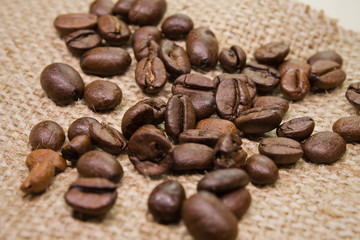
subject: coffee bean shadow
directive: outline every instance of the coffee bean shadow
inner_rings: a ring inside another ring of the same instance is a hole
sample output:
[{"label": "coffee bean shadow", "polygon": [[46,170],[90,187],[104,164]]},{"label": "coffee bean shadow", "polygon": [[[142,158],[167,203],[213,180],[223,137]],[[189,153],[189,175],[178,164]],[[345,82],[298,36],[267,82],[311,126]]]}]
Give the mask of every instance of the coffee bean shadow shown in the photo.
[{"label": "coffee bean shadow", "polygon": [[214,171],[211,169],[207,169],[209,170],[193,170],[179,171],[168,173],[169,176],[178,177],[186,175],[196,175],[200,174],[203,175],[207,173],[209,171]]},{"label": "coffee bean shadow", "polygon": [[44,190],[43,192],[37,193],[31,193],[25,194],[22,198],[24,199],[22,200],[29,201],[35,201],[39,199],[45,192]]},{"label": "coffee bean shadow", "polygon": [[81,213],[77,211],[73,211],[72,213],[72,217],[77,220],[79,220],[85,222],[100,223],[106,218],[106,214],[94,216],[95,215],[92,215]]}]

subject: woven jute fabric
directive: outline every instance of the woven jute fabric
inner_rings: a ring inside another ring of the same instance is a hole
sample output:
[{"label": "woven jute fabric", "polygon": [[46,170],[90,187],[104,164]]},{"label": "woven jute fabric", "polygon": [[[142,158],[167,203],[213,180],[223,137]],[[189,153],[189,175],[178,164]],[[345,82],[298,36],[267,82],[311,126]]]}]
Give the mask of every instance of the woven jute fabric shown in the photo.
[{"label": "woven jute fabric", "polygon": [[[116,204],[104,218],[82,221],[72,216],[72,209],[64,202],[64,194],[69,186],[78,176],[76,169],[70,168],[55,177],[51,185],[44,194],[33,196],[25,196],[18,188],[29,173],[24,160],[31,150],[28,140],[29,132],[34,125],[43,120],[54,120],[67,130],[71,122],[80,117],[91,116],[120,130],[123,113],[137,101],[146,98],[134,81],[135,59],[125,75],[113,77],[109,80],[119,85],[123,92],[123,102],[110,113],[95,113],[85,105],[83,100],[69,106],[60,107],[47,98],[40,85],[39,76],[44,67],[57,61],[69,64],[79,71],[86,84],[100,78],[83,74],[80,68],[78,59],[69,53],[53,26],[53,20],[58,14],[88,12],[90,0],[1,0],[0,17],[0,209],[0,239],[192,239],[183,223],[165,226],[155,223],[147,211],[147,199],[152,189],[161,182],[168,179],[175,179],[182,183],[188,197],[196,192],[196,185],[202,174],[190,174],[178,176],[166,175],[156,180],[147,179],[136,172],[125,153],[117,157],[124,169],[124,176],[118,187],[118,198]],[[311,93],[304,100],[292,103],[283,121],[296,117],[309,116],[316,121],[315,132],[331,130],[333,123],[340,117],[359,114],[357,110],[347,102],[344,94],[349,84],[360,80],[360,34],[344,30],[324,14],[292,0],[222,0],[168,0],[166,16],[176,13],[184,13],[190,15],[196,26],[208,26],[213,30],[222,49],[238,43],[248,54],[248,58],[252,60],[254,51],[260,45],[273,41],[283,41],[290,44],[291,50],[288,58],[305,60],[317,51],[326,50],[335,50],[341,54],[344,60],[343,68],[348,76],[343,85],[331,91]],[[251,184],[247,187],[253,197],[251,207],[238,224],[239,230],[238,239],[360,239],[360,175],[359,144],[347,144],[346,154],[336,163],[329,165],[317,165],[301,160],[293,166],[280,169],[280,179],[272,186],[256,187]],[[251,155],[258,152],[256,142],[244,139],[244,149]],[[166,101],[170,95],[170,83],[157,95]],[[215,70],[205,73],[210,78],[222,72],[219,65]],[[129,53],[133,56],[130,46],[125,46]],[[273,131],[264,136],[275,136]]]}]

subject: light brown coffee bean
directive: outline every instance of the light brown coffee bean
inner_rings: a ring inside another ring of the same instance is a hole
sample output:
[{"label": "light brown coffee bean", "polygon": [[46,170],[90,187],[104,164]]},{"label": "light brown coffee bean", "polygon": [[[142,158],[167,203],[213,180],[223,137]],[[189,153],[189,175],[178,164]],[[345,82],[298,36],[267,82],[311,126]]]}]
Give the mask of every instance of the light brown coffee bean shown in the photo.
[{"label": "light brown coffee bean", "polygon": [[52,150],[48,149],[38,149],[33,151],[29,154],[28,155],[26,159],[26,166],[29,168],[30,172],[35,165],[40,163],[46,159],[51,159],[54,165],[56,173],[61,172],[65,170],[67,166],[66,160],[58,153]]}]

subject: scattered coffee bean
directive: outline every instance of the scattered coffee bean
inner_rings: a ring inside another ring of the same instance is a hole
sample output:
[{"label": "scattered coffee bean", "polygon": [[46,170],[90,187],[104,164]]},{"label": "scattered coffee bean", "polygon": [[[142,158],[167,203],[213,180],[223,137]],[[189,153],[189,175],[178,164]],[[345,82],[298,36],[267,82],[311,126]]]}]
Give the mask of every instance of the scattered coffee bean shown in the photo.
[{"label": "scattered coffee bean", "polygon": [[90,6],[89,12],[92,14],[99,15],[97,16],[109,15],[112,13],[113,5],[112,0],[95,0]]},{"label": "scattered coffee bean", "polygon": [[277,128],[276,133],[278,137],[284,137],[293,139],[299,142],[301,142],[309,137],[312,133],[314,129],[315,125],[315,123],[313,119],[309,117],[298,117],[300,118],[295,118],[283,123]]},{"label": "scattered coffee bean", "polygon": [[162,31],[165,37],[172,40],[177,40],[184,39],[187,35],[193,28],[193,22],[191,18],[187,15],[183,14],[175,14],[166,18],[163,22],[161,26]]},{"label": "scattered coffee bean", "polygon": [[340,85],[346,79],[346,75],[345,72],[340,69],[341,66],[337,63],[332,61],[324,60],[319,60],[312,64],[311,71],[311,75],[310,79],[312,86],[314,86],[320,89],[324,89],[325,90],[334,88]]},{"label": "scattered coffee bean", "polygon": [[117,15],[118,15],[123,19],[127,21],[128,19],[128,14],[131,7],[135,0],[118,0],[113,7],[112,12],[112,14]]},{"label": "scattered coffee bean", "polygon": [[57,16],[55,20],[54,21],[54,25],[61,35],[67,35],[78,30],[87,29],[95,29],[97,24],[97,20],[98,20],[97,16],[93,14],[83,14],[79,13],[81,14],[66,14]]},{"label": "scattered coffee bean", "polygon": [[348,142],[359,142],[360,140],[360,117],[358,116],[351,116],[347,117],[343,117],[337,120],[333,125],[332,130],[342,136],[345,141]]},{"label": "scattered coffee bean", "polygon": [[326,60],[335,62],[339,64],[341,68],[343,61],[343,60],[341,56],[337,53],[334,51],[321,51],[323,52],[319,52],[310,57],[307,61],[310,65],[312,65],[316,62],[320,60]]},{"label": "scattered coffee bean", "polygon": [[150,1],[146,0],[134,0],[136,1],[132,4],[128,14],[128,17],[131,23],[142,26],[147,25],[156,25],[159,23],[167,9],[167,4],[165,0],[154,0]]},{"label": "scattered coffee bean", "polygon": [[208,119],[204,119],[198,122],[195,127],[196,129],[205,130],[212,130],[220,132],[221,134],[225,134],[229,132],[234,133],[232,134],[237,134],[240,132],[239,131],[235,125],[234,124],[234,123],[228,120],[215,118],[206,118]]},{"label": "scattered coffee bean", "polygon": [[349,85],[345,94],[347,101],[356,107],[358,109],[360,109],[360,82],[356,82]]},{"label": "scattered coffee bean", "polygon": [[26,158],[26,165],[29,169],[31,171],[35,165],[39,164],[40,163],[46,159],[50,159],[53,163],[55,169],[55,173],[57,173],[61,172],[65,170],[67,166],[66,160],[58,153],[52,150],[48,149],[37,149],[28,154]]},{"label": "scattered coffee bean", "polygon": [[247,159],[245,166],[245,170],[249,176],[252,183],[257,185],[261,185],[274,184],[278,178],[279,174],[278,169],[275,163],[268,157],[264,155],[256,154]]},{"label": "scattered coffee bean", "polygon": [[256,88],[255,84],[247,78],[248,77],[244,74],[234,74],[222,73],[214,78],[213,81],[215,88],[224,80],[229,79],[237,79],[243,82],[241,83],[246,85],[245,86],[247,87],[247,91],[249,94],[251,99],[254,99],[256,96]]},{"label": "scattered coffee bean", "polygon": [[135,42],[139,40],[152,40],[156,42],[156,43],[160,43],[162,36],[161,31],[155,26],[144,26],[139,28],[138,28],[134,33],[132,37],[132,44],[133,46]]},{"label": "scattered coffee bean", "polygon": [[130,30],[125,22],[114,16],[110,15],[105,15],[100,17],[99,16],[97,27],[98,25],[98,29],[99,33],[102,37],[109,45],[114,46],[121,46],[125,44],[129,39],[131,34]]},{"label": "scattered coffee bean", "polygon": [[29,137],[29,141],[32,147],[32,149],[51,149],[56,151],[60,149],[62,146],[65,140],[65,133],[61,126],[55,122],[54,121],[46,120],[48,121],[43,121],[35,125],[30,132]]},{"label": "scattered coffee bean", "polygon": [[289,102],[286,100],[282,98],[274,96],[259,96],[261,97],[256,97],[253,101],[253,107],[263,107],[272,106],[276,106],[280,107],[284,114],[288,111],[289,107]]},{"label": "scattered coffee bean", "polygon": [[152,123],[154,126],[163,122],[165,117],[166,103],[166,102],[159,98],[147,98],[149,99],[145,99],[137,103],[141,104],[145,104],[148,105],[153,109],[154,119]]},{"label": "scattered coffee bean", "polygon": [[158,57],[158,52],[160,48],[158,44],[153,40],[136,40],[133,45],[133,50],[135,58],[138,61],[142,60],[144,58],[149,58]]},{"label": "scattered coffee bean", "polygon": [[278,68],[279,73],[282,75],[290,69],[302,70],[308,77],[310,76],[311,68],[311,66],[305,62],[300,60],[292,59],[291,59],[283,62]]},{"label": "scattered coffee bean", "polygon": [[63,157],[71,162],[73,166],[76,166],[77,161],[80,157],[80,156],[89,151],[93,148],[91,140],[89,136],[85,135],[80,135],[75,137],[69,142],[64,145],[61,150],[61,153]]},{"label": "scattered coffee bean", "polygon": [[101,36],[95,31],[93,30],[79,30],[75,32],[73,32],[66,37],[65,40],[66,45],[70,52],[71,52],[75,55],[80,56],[90,49],[100,46],[102,40]]},{"label": "scattered coffee bean", "polygon": [[219,57],[219,61],[222,67],[226,72],[230,72],[231,73],[240,70],[245,67],[247,57],[245,52],[240,46],[234,45],[229,48],[231,49],[224,49],[220,52]]},{"label": "scattered coffee bean", "polygon": [[215,90],[213,81],[207,77],[203,75],[197,74],[186,74],[179,76],[174,82],[172,88],[172,94],[176,95],[177,94],[181,94],[189,96],[194,95],[202,94],[206,94],[213,95]]},{"label": "scattered coffee bean", "polygon": [[215,168],[243,168],[247,155],[247,153],[243,150],[242,146],[242,142],[241,138],[237,135],[232,133],[227,133],[219,139],[214,149],[215,153]]},{"label": "scattered coffee bean", "polygon": [[250,206],[251,202],[251,196],[249,192],[249,191],[244,188],[241,188],[234,191],[219,196],[219,198],[224,205],[229,209],[230,209],[233,214],[239,219],[245,214]]},{"label": "scattered coffee bean", "polygon": [[280,89],[285,98],[292,101],[300,100],[304,98],[310,90],[310,82],[306,73],[301,70],[297,69],[290,69],[282,75],[280,82]]},{"label": "scattered coffee bean", "polygon": [[205,93],[200,93],[198,94],[190,94],[189,97],[194,109],[196,117],[196,120],[199,121],[199,120],[211,117],[216,111],[215,97],[211,94]]},{"label": "scattered coffee bean", "polygon": [[179,136],[179,143],[195,143],[204,144],[208,146],[213,148],[216,144],[222,135],[220,132],[212,130],[191,129],[190,129],[183,131]]},{"label": "scattered coffee bean", "polygon": [[166,70],[164,65],[162,61],[157,57],[152,57],[150,58],[144,58],[139,61],[136,67],[135,72],[135,80],[137,84],[144,93],[151,94],[156,94],[160,92],[166,84],[167,80]]},{"label": "scattered coffee bean", "polygon": [[262,46],[255,51],[254,56],[257,62],[264,64],[273,65],[277,65],[281,63],[285,59],[288,54],[290,50],[290,48],[288,44],[281,42],[273,42]]},{"label": "scattered coffee bean", "polygon": [[71,123],[68,129],[68,137],[70,141],[75,137],[81,135],[86,135],[90,137],[89,128],[89,127],[92,122],[96,122],[99,123],[97,120],[91,117],[82,117],[78,119],[77,119]]}]

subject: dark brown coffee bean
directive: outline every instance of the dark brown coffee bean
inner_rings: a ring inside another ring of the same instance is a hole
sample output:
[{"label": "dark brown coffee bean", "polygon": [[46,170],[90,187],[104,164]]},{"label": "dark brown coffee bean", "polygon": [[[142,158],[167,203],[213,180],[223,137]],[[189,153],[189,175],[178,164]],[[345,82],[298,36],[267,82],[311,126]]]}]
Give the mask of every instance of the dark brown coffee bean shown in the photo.
[{"label": "dark brown coffee bean", "polygon": [[213,81],[215,88],[224,80],[229,79],[237,79],[243,82],[243,84],[245,84],[247,88],[247,92],[249,93],[251,99],[254,99],[256,95],[256,87],[254,83],[248,79],[246,75],[242,74],[234,74],[222,73],[214,78]]},{"label": "dark brown coffee bean", "polygon": [[166,84],[167,78],[165,67],[163,63],[160,59],[156,57],[150,58],[144,58],[138,62],[135,71],[135,80],[137,84],[144,93],[151,94],[155,94],[161,91]]},{"label": "dark brown coffee bean", "polygon": [[112,127],[104,123],[101,124],[97,122],[92,122],[89,127],[89,131],[91,138],[95,145],[107,152],[116,155],[120,153],[125,150],[127,146],[127,142],[125,138],[119,131]]},{"label": "dark brown coffee bean", "polygon": [[98,47],[101,43],[102,38],[101,37],[98,33],[93,30],[79,30],[74,32],[73,32],[66,37],[65,40],[66,45],[70,52],[71,52],[75,55],[80,56],[87,51],[93,48]]},{"label": "dark brown coffee bean", "polygon": [[128,15],[128,17],[131,23],[142,26],[147,25],[156,25],[159,23],[167,9],[167,4],[165,0],[154,0],[150,1],[146,0],[135,0],[130,9]]},{"label": "dark brown coffee bean", "polygon": [[162,31],[166,38],[173,40],[177,40],[184,39],[187,35],[193,28],[193,22],[191,18],[187,15],[183,14],[175,14],[166,18],[163,22],[161,26]]},{"label": "dark brown coffee bean", "polygon": [[235,240],[238,232],[237,220],[230,210],[222,204],[220,200],[214,195],[208,192],[203,191],[191,196],[191,197],[184,202],[182,210],[182,215],[185,226],[195,240]]},{"label": "dark brown coffee bean", "polygon": [[75,137],[81,135],[86,135],[90,137],[89,128],[89,127],[92,122],[96,122],[100,123],[97,120],[91,117],[83,117],[78,119],[77,119],[71,123],[68,129],[68,137],[70,141]]},{"label": "dark brown coffee bean", "polygon": [[132,5],[135,1],[136,0],[118,0],[113,7],[112,12],[113,15],[117,15],[121,16],[124,20],[128,20],[128,14],[130,9]]},{"label": "dark brown coffee bean", "polygon": [[240,46],[234,45],[229,48],[231,49],[224,49],[220,52],[219,57],[219,61],[222,67],[226,72],[230,72],[231,73],[240,70],[245,67],[247,57],[245,52]]},{"label": "dark brown coffee bean", "polygon": [[304,157],[308,160],[314,163],[321,164],[329,164],[334,162],[338,160],[342,157],[346,150],[346,143],[342,137],[338,133],[327,131],[314,134],[302,143],[302,147],[304,151]]},{"label": "dark brown coffee bean", "polygon": [[347,117],[343,117],[337,120],[333,125],[332,130],[342,136],[346,142],[360,142],[360,117],[358,116],[351,116]]},{"label": "dark brown coffee bean", "polygon": [[173,95],[168,101],[166,108],[165,115],[165,128],[167,135],[173,139],[173,140],[177,141],[179,135],[185,130],[194,128],[196,123],[196,116],[191,102],[189,98],[185,95]]},{"label": "dark brown coffee bean", "polygon": [[214,153],[213,149],[207,146],[202,144],[192,143],[186,143],[175,146],[172,150],[171,155],[174,163],[171,170],[177,171],[200,170],[205,170],[212,169],[214,164]]},{"label": "dark brown coffee bean", "polygon": [[188,56],[185,50],[180,46],[171,41],[167,40],[163,40],[160,45],[159,53],[159,57],[163,62],[168,73],[173,76],[177,77],[181,75],[190,73],[191,69],[190,61]]},{"label": "dark brown coffee bean", "polygon": [[285,98],[292,101],[300,100],[304,98],[310,90],[310,82],[306,73],[301,70],[297,69],[290,69],[282,75],[280,82],[280,89]]},{"label": "dark brown coffee bean", "polygon": [[81,156],[78,161],[76,166],[78,172],[80,176],[85,177],[92,178],[94,177],[105,178],[115,183],[119,182],[123,176],[123,169],[119,162],[113,156],[108,153],[101,151],[89,151]]},{"label": "dark brown coffee bean", "polygon": [[312,64],[311,71],[311,75],[310,79],[312,86],[314,86],[320,89],[324,89],[325,90],[334,88],[342,84],[343,80],[344,82],[346,78],[346,73],[340,69],[342,67],[337,63],[332,61],[324,60],[320,60]]},{"label": "dark brown coffee bean", "polygon": [[153,40],[143,40],[139,39],[141,40],[136,40],[133,45],[133,49],[134,55],[137,61],[139,61],[143,59],[144,58],[149,58],[158,57],[158,52],[160,48],[158,44]]},{"label": "dark brown coffee bean", "polygon": [[256,154],[247,159],[245,166],[245,170],[249,176],[252,183],[257,185],[261,185],[274,184],[279,177],[278,167],[276,165],[270,158],[264,155]]},{"label": "dark brown coffee bean", "polygon": [[339,64],[341,68],[343,61],[343,60],[341,56],[337,53],[334,51],[321,51],[323,52],[319,52],[310,57],[307,61],[310,65],[312,65],[317,61],[322,60],[326,60],[335,62]]},{"label": "dark brown coffee bean", "polygon": [[67,35],[75,31],[85,29],[95,29],[97,22],[98,19],[96,15],[92,14],[83,14],[80,13],[76,14],[66,14],[57,16],[55,20],[54,21],[54,25],[61,35]]},{"label": "dark brown coffee bean", "polygon": [[144,125],[134,132],[129,141],[128,148],[128,155],[130,160],[133,164],[136,170],[140,173],[145,176],[153,177],[157,177],[168,171],[172,167],[173,161],[169,153],[172,147],[170,142],[165,136],[163,132],[152,125]]},{"label": "dark brown coffee bean", "polygon": [[360,82],[356,82],[349,85],[345,94],[346,98],[348,101],[350,103],[358,109],[360,109]]},{"label": "dark brown coffee bean", "polygon": [[195,127],[196,129],[205,130],[214,130],[219,132],[223,134],[230,132],[234,134],[238,134],[240,132],[239,131],[235,125],[234,124],[234,123],[228,120],[215,118],[206,118],[208,119],[204,119],[198,122]]},{"label": "dark brown coffee bean", "polygon": [[193,106],[195,113],[197,122],[198,121],[207,118],[211,117],[216,111],[215,98],[212,94],[204,93],[201,93],[197,94],[193,94],[189,95],[189,98]]},{"label": "dark brown coffee bean", "polygon": [[43,121],[35,125],[31,130],[29,136],[29,141],[32,147],[32,149],[51,149],[56,151],[60,149],[62,146],[65,140],[65,133],[61,126],[55,122],[54,121],[46,120],[48,121]]},{"label": "dark brown coffee bean", "polygon": [[212,130],[191,129],[190,129],[183,131],[179,136],[179,143],[195,143],[204,144],[208,146],[213,148],[215,146],[219,139],[222,135],[220,132]]},{"label": "dark brown coffee bean", "polygon": [[80,61],[80,65],[84,73],[89,74],[105,77],[110,76],[119,75],[123,74],[127,70],[131,63],[131,58],[127,51],[121,48],[115,47],[99,47],[88,50],[82,57]]},{"label": "dark brown coffee bean", "polygon": [[49,98],[53,100],[56,104],[61,105],[66,105],[70,104],[79,99],[82,98],[85,86],[82,78],[78,72],[75,69],[68,65],[63,63],[54,63],[47,66],[41,73],[40,78],[41,85],[43,89]]},{"label": "dark brown coffee bean", "polygon": [[37,164],[41,163],[45,159],[51,159],[54,165],[55,169],[55,173],[57,173],[61,172],[65,170],[67,166],[66,160],[58,153],[52,150],[48,149],[37,149],[28,154],[26,158],[26,165],[29,169],[31,171],[33,167]]},{"label": "dark brown coffee bean", "polygon": [[273,65],[277,65],[281,63],[285,59],[288,54],[290,50],[290,48],[288,44],[281,42],[273,42],[262,46],[255,51],[254,56],[257,62],[264,64]]},{"label": "dark brown coffee bean", "polygon": [[239,219],[245,214],[250,206],[251,202],[251,196],[249,192],[249,191],[244,188],[241,188],[234,191],[219,196],[219,198],[224,205],[229,209],[230,209],[233,214]]},{"label": "dark brown coffee bean", "polygon": [[290,138],[278,137],[277,138],[273,137],[274,138],[265,138],[260,141],[259,146],[259,153],[268,157],[272,159],[275,163],[280,165],[283,164],[293,164],[297,162],[303,155],[303,151],[301,147],[300,143]]},{"label": "dark brown coffee bean", "polygon": [[129,39],[131,34],[130,30],[126,24],[126,23],[114,16],[110,15],[105,15],[98,18],[98,29],[99,33],[102,37],[109,45],[114,46],[121,46],[125,44]]},{"label": "dark brown coffee bean", "polygon": [[186,74],[179,76],[174,82],[172,88],[172,94],[176,95],[177,94],[181,94],[189,96],[193,95],[197,95],[201,93],[203,93],[213,95],[215,90],[213,81],[204,75],[194,74]]},{"label": "dark brown coffee bean", "polygon": [[88,107],[94,111],[108,111],[113,109],[122,102],[122,92],[120,88],[114,83],[109,81],[101,80],[97,80],[92,82],[85,87],[84,96],[85,103],[89,106]]},{"label": "dark brown coffee bean", "polygon": [[284,114],[288,111],[289,107],[289,102],[286,100],[282,98],[274,96],[259,96],[261,97],[256,97],[253,101],[253,107],[263,107],[272,106],[276,106],[280,107]]},{"label": "dark brown coffee bean", "polygon": [[309,117],[298,117],[300,118],[295,118],[283,123],[277,128],[276,133],[278,137],[284,137],[293,139],[297,141],[301,142],[309,137],[312,133],[314,129],[315,125],[315,123],[313,119]]},{"label": "dark brown coffee bean", "polygon": [[209,28],[205,27],[199,27],[190,31],[187,37],[186,42],[186,48],[192,67],[199,68],[203,70],[208,70],[213,68],[217,65],[218,51],[219,49],[218,42],[215,35]]},{"label": "dark brown coffee bean", "polygon": [[106,15],[110,15],[112,12],[113,5],[112,0],[95,0],[95,1],[91,3],[89,11],[92,15],[93,14],[100,16]]},{"label": "dark brown coffee bean", "polygon": [[172,223],[176,223],[180,221],[181,217],[181,211],[183,202],[186,198],[185,191],[182,185],[178,182],[174,180],[169,180],[160,184],[154,188],[149,197],[148,202],[148,208],[154,219],[158,222],[165,224]]},{"label": "dark brown coffee bean", "polygon": [[302,70],[309,78],[311,70],[311,66],[305,62],[300,60],[295,59],[291,59],[283,62],[278,68],[279,73],[282,75],[290,69],[293,69]]},{"label": "dark brown coffee bean", "polygon": [[73,182],[70,186],[68,190],[65,194],[65,199],[66,203],[70,206],[76,211],[86,214],[91,215],[102,215],[108,212],[116,202],[117,196],[116,185],[106,179],[102,178],[80,178]]},{"label": "dark brown coffee bean", "polygon": [[157,125],[163,122],[165,117],[166,103],[166,102],[159,98],[147,98],[149,99],[145,99],[137,103],[140,104],[144,104],[148,105],[153,109],[154,119],[152,123],[153,125]]},{"label": "dark brown coffee bean", "polygon": [[162,36],[161,31],[155,26],[144,26],[139,28],[134,32],[134,33],[132,37],[132,44],[134,45],[135,42],[139,40],[152,40],[156,42],[156,43],[160,43]]},{"label": "dark brown coffee bean", "polygon": [[232,133],[227,133],[220,138],[216,145],[214,149],[215,153],[215,168],[243,168],[247,155],[247,153],[243,150],[242,146],[242,142],[241,138],[237,135]]},{"label": "dark brown coffee bean", "polygon": [[89,136],[85,135],[80,135],[75,137],[69,142],[62,147],[61,152],[62,156],[66,159],[70,161],[71,161],[73,166],[76,166],[77,161],[80,157],[80,156],[89,151],[93,148],[91,140]]},{"label": "dark brown coffee bean", "polygon": [[219,195],[233,191],[237,189],[245,187],[249,182],[249,177],[244,170],[238,169],[232,168],[234,169],[223,169],[214,171],[207,174],[198,182],[197,189],[199,191],[203,190],[211,192],[217,195]]}]

